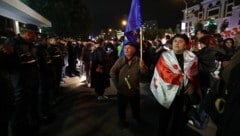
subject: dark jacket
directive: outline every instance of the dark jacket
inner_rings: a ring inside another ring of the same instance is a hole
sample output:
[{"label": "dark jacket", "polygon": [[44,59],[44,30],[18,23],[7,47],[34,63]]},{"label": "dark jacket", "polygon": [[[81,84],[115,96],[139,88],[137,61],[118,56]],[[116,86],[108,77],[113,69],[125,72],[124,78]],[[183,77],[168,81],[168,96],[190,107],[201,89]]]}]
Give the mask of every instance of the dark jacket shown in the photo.
[{"label": "dark jacket", "polygon": [[[91,87],[93,88],[97,88],[97,87],[105,89],[106,88],[110,86],[109,71],[107,69],[106,55],[104,49],[100,47],[97,47],[92,54],[91,61],[92,62],[91,69]],[[97,69],[101,69],[102,71],[103,72],[99,72],[95,70]]]},{"label": "dark jacket", "polygon": [[129,96],[135,95],[135,94],[139,93],[139,85],[141,73],[142,74],[147,72],[147,69],[140,69],[140,65],[139,67],[140,62],[140,58],[136,56],[135,56],[130,60],[132,60],[132,64],[130,66],[126,57],[121,57],[117,60],[113,66],[110,71],[110,75],[116,88],[117,88],[118,93],[121,94]]},{"label": "dark jacket", "polygon": [[12,39],[6,43],[13,47],[14,51],[10,56],[8,61],[11,64],[9,69],[12,80],[12,83],[16,93],[17,91],[17,95],[21,95],[21,93],[27,93],[25,92],[31,93],[29,92],[34,93],[31,91],[37,92],[38,90],[39,70],[37,59],[34,53],[35,49],[34,45],[25,41],[19,35]]}]

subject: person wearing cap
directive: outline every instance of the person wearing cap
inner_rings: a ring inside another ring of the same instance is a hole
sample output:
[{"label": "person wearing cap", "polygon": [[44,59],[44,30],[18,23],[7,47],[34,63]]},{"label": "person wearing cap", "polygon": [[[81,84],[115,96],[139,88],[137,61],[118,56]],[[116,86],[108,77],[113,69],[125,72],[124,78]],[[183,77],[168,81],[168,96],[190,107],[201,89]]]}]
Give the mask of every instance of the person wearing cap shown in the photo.
[{"label": "person wearing cap", "polygon": [[11,130],[12,136],[34,135],[37,131],[38,125],[37,121],[38,111],[38,107],[37,102],[38,98],[39,80],[39,74],[38,63],[34,53],[35,49],[34,42],[36,40],[38,32],[38,27],[32,24],[24,24],[19,34],[15,37],[7,40],[7,44],[13,48],[13,51],[10,55],[9,53],[8,62],[10,65],[8,69],[9,71],[12,83],[14,89],[15,101],[13,116],[11,122]]},{"label": "person wearing cap", "polygon": [[187,96],[194,92],[193,91],[197,89],[198,77],[197,79],[198,69],[197,64],[198,61],[196,55],[186,49],[189,42],[188,37],[184,34],[176,34],[172,39],[172,50],[165,51],[161,53],[157,62],[155,68],[151,83],[150,88],[155,98],[159,103],[160,116],[159,117],[159,132],[161,136],[169,136],[167,135],[176,136],[182,136],[186,135],[184,132],[186,126],[187,120],[186,116],[189,105],[189,100]]},{"label": "person wearing cap", "polygon": [[124,56],[121,57],[115,62],[110,71],[110,75],[113,82],[117,90],[118,104],[118,113],[119,123],[120,127],[128,127],[128,123],[126,115],[127,105],[128,104],[130,104],[132,112],[133,117],[136,121],[140,123],[141,119],[140,114],[140,75],[146,73],[148,70],[146,66],[143,61],[141,61],[139,57],[136,54],[136,45],[133,43],[129,42],[124,45]]}]

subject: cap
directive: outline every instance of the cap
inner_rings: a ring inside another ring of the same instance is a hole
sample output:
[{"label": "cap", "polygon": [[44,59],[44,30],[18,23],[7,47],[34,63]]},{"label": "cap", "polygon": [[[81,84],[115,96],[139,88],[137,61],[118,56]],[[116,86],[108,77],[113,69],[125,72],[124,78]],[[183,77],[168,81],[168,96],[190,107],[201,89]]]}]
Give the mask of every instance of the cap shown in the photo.
[{"label": "cap", "polygon": [[25,24],[22,26],[22,30],[35,32],[38,33],[39,33],[39,29],[38,26],[37,26],[33,24]]},{"label": "cap", "polygon": [[138,46],[134,43],[132,42],[126,42],[124,45],[124,46],[129,45],[133,47],[134,47]]}]

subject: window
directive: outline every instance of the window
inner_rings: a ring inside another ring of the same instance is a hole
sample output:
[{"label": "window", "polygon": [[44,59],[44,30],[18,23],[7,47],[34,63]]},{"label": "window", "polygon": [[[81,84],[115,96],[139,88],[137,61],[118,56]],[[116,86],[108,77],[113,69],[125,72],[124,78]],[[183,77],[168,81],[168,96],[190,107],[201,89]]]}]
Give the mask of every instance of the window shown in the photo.
[{"label": "window", "polygon": [[220,10],[220,8],[218,7],[213,8],[208,10],[208,14],[206,15],[208,15],[207,18],[219,18]]},{"label": "window", "polygon": [[231,12],[232,10],[232,5],[229,5],[227,8],[227,12]]},{"label": "window", "polygon": [[209,11],[208,16],[214,16],[219,14],[219,9],[217,9]]}]

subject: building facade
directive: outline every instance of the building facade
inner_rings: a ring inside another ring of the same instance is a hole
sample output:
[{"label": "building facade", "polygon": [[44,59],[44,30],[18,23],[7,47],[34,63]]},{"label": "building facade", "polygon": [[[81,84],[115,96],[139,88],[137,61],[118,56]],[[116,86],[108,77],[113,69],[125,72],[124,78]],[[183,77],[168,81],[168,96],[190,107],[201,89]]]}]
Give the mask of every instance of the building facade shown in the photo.
[{"label": "building facade", "polygon": [[183,17],[184,17],[181,24],[181,31],[182,33],[186,33],[190,35],[194,35],[196,23],[200,22],[205,26],[203,27],[207,27],[209,20],[213,20],[214,22],[217,26],[217,33],[220,33],[226,30],[229,30],[240,25],[240,6],[238,0],[203,0],[200,4],[194,5],[190,7],[187,7],[187,3],[184,4],[186,4],[186,8],[182,11],[184,15]]}]

